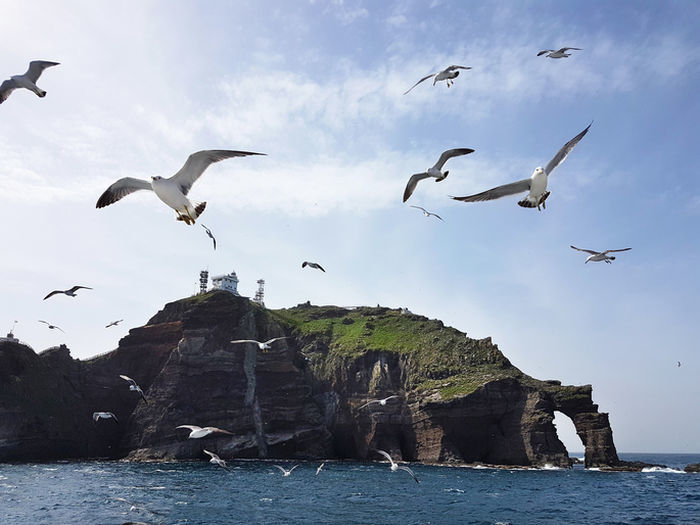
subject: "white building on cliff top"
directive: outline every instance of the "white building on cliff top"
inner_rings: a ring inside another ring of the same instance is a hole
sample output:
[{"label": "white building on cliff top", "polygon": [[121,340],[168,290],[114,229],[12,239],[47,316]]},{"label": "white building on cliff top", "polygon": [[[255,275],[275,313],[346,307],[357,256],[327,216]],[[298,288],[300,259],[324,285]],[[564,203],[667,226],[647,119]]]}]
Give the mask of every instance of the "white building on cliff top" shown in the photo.
[{"label": "white building on cliff top", "polygon": [[212,276],[212,285],[213,289],[218,289],[227,291],[235,295],[239,295],[237,288],[239,280],[238,279],[235,271],[233,271],[227,275]]}]

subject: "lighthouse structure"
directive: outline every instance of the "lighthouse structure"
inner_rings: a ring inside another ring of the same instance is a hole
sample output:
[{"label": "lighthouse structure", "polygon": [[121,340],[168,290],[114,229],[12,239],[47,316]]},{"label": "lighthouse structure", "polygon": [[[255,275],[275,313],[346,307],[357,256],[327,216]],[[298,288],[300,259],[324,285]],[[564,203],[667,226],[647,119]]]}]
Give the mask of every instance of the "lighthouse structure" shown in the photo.
[{"label": "lighthouse structure", "polygon": [[227,291],[237,296],[239,296],[237,289],[238,284],[239,280],[238,279],[235,271],[232,271],[230,274],[215,276],[212,277],[212,285],[213,289],[217,289]]},{"label": "lighthouse structure", "polygon": [[203,294],[207,292],[208,284],[208,277],[209,273],[208,270],[203,270],[201,271],[200,272],[200,277],[199,281],[200,285],[200,289],[199,294]]},{"label": "lighthouse structure", "polygon": [[257,282],[258,286],[258,288],[255,295],[252,301],[264,307],[264,292],[265,280],[260,278]]}]

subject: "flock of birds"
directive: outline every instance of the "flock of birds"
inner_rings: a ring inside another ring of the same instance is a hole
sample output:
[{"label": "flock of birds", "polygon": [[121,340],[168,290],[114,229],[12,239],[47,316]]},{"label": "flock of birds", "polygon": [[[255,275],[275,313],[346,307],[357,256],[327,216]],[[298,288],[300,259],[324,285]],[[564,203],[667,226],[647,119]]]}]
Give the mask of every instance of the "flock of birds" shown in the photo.
[{"label": "flock of birds", "polygon": [[[175,211],[177,220],[192,226],[205,209],[207,202],[193,202],[187,197],[193,185],[211,164],[237,157],[264,156],[264,153],[233,150],[203,150],[191,154],[179,171],[170,177],[153,176],[150,181],[129,177],[121,178],[109,186],[97,200],[96,208],[104,208],[137,191],[144,190],[152,191],[161,201]],[[475,202],[488,201],[528,192],[518,203],[521,207],[545,209],[545,203],[551,192],[547,189],[549,177],[555,168],[559,166],[589,131],[591,124],[562,146],[544,168],[538,166],[529,178],[509,183],[476,194],[460,197],[448,196],[453,199],[462,202]],[[6,101],[14,90],[24,88],[43,98],[47,93],[35,84],[45,69],[59,65],[58,62],[36,60],[30,62],[28,70],[23,74],[14,76],[0,84],[0,104]],[[412,196],[421,180],[432,178],[437,182],[443,181],[450,173],[443,167],[451,159],[475,152],[473,148],[456,148],[444,151],[433,166],[410,177],[403,192],[403,203]],[[443,80],[449,88],[462,71],[473,69],[469,66],[451,65],[443,70],[427,75],[419,80],[406,91],[404,96],[428,79],[433,78],[433,86]],[[214,435],[233,435],[230,431],[210,426],[180,425],[175,428],[189,430],[188,439],[199,439]],[[608,254],[630,250],[632,248],[612,249],[600,252],[570,246],[575,250],[589,253],[586,262],[604,262],[609,264],[616,257]],[[557,50],[549,49],[540,51],[537,55],[555,59],[566,58],[572,55],[568,51],[581,49],[573,47],[564,47]],[[273,343],[287,337],[276,337],[263,342],[248,339],[234,340],[230,344],[255,344],[260,351],[270,350]],[[385,450],[375,451],[388,460],[392,472],[405,471],[418,483],[418,479],[409,467],[397,464]],[[93,288],[77,285],[69,289],[52,291],[45,296],[44,301],[60,293],[75,298],[77,290]],[[129,390],[138,393],[144,402],[149,403],[141,387],[130,376],[118,375],[129,384]],[[118,424],[118,418],[110,411],[95,411],[92,416],[95,423],[101,420],[112,420]],[[392,395],[382,399],[373,399],[360,406],[358,410],[375,405],[386,406],[388,401],[402,396]],[[226,462],[213,452],[202,449],[210,458],[211,463],[227,469]],[[324,268],[317,262],[304,261],[301,266],[325,272]],[[442,218],[420,206],[410,205],[429,217]],[[211,230],[202,224],[216,251],[217,243]],[[297,466],[287,469],[279,465],[275,465],[286,478]],[[62,329],[44,320],[39,320],[51,329]],[[106,327],[117,326],[123,319],[110,322]],[[317,476],[326,463],[322,463],[316,470]]]}]

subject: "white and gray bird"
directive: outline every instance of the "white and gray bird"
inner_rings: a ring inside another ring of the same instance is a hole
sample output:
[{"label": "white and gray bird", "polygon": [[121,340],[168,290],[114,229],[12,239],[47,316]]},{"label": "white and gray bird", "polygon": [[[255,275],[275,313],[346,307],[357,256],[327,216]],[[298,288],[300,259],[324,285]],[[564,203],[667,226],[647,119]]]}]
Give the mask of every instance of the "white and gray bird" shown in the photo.
[{"label": "white and gray bird", "polygon": [[214,427],[201,427],[193,425],[180,425],[175,428],[178,429],[184,428],[191,431],[188,437],[190,439],[197,439],[205,437],[210,435],[214,433],[220,433],[224,434],[233,435],[231,432]]},{"label": "white and gray bird", "polygon": [[611,264],[611,260],[615,260],[616,256],[608,256],[607,254],[615,252],[621,252],[631,250],[631,248],[619,249],[612,249],[601,252],[585,249],[581,249],[574,246],[570,245],[571,248],[575,250],[585,252],[591,254],[586,260],[584,264],[588,262],[598,262],[603,261],[608,264]]},{"label": "white and gray bird", "polygon": [[431,167],[424,172],[415,174],[410,177],[405,189],[403,196],[403,202],[407,201],[414,191],[419,181],[431,177],[436,178],[435,182],[440,182],[448,176],[449,170],[443,172],[441,171],[446,162],[453,157],[465,155],[474,152],[474,149],[468,148],[457,148],[444,151],[434,166]]},{"label": "white and gray bird", "polygon": [[284,477],[286,477],[290,476],[290,475],[294,469],[298,467],[300,465],[295,465],[290,469],[288,470],[279,465],[273,465],[281,471]]},{"label": "white and gray bird", "polygon": [[42,320],[38,320],[38,322],[43,323],[47,325],[49,329],[57,329],[64,333],[65,333],[65,331],[59,327],[51,324],[46,321]]},{"label": "white and gray bird", "polygon": [[264,351],[270,350],[272,343],[276,342],[276,341],[288,338],[290,336],[286,336],[282,337],[276,337],[268,340],[264,342],[260,342],[256,340],[245,339],[243,340],[233,340],[229,342],[232,344],[238,344],[245,343],[256,344],[259,350]]},{"label": "white and gray bird", "polygon": [[74,286],[67,290],[55,290],[49,293],[45,296],[43,300],[45,300],[57,294],[64,294],[71,297],[76,297],[76,291],[80,289],[87,289],[92,290],[92,288],[84,286]]},{"label": "white and gray bird", "polygon": [[473,69],[468,66],[452,65],[445,69],[436,73],[430,74],[422,78],[404,93],[404,95],[408,93],[419,84],[428,79],[434,76],[433,86],[439,81],[445,80],[448,88],[454,83],[453,79],[460,75],[459,69],[466,70]]},{"label": "white and gray bird", "polygon": [[0,105],[6,100],[15,89],[21,88],[25,88],[33,92],[38,96],[42,98],[46,96],[46,92],[38,87],[36,83],[45,69],[49,67],[59,65],[58,62],[36,60],[30,62],[28,70],[23,75],[15,75],[4,81],[0,86]]},{"label": "white and gray bird", "polygon": [[129,382],[129,390],[138,392],[144,401],[144,402],[148,403],[148,401],[139,385],[137,384],[135,380],[125,375],[120,374],[119,377],[123,379],[128,382]]},{"label": "white and gray bird", "polygon": [[152,190],[160,200],[176,211],[176,219],[184,221],[188,225],[195,223],[195,219],[203,212],[206,206],[206,202],[196,204],[189,200],[187,196],[193,184],[211,164],[229,158],[266,154],[253,152],[226,150],[203,150],[190,155],[184,165],[176,174],[169,178],[158,176],[151,177],[151,181],[128,177],[120,179],[107,188],[97,201],[96,208],[102,208],[116,202],[125,196],[139,190]]},{"label": "white and gray bird", "polygon": [[419,480],[410,468],[406,466],[396,464],[388,453],[382,450],[377,449],[376,451],[381,454],[385,457],[390,461],[390,468],[392,472],[399,470],[403,470],[409,473],[416,483],[419,483]]},{"label": "white and gray bird", "polygon": [[551,192],[547,190],[548,177],[556,167],[561,164],[576,145],[585,135],[592,123],[581,132],[563,146],[549,162],[545,168],[537,167],[530,178],[493,188],[484,192],[464,197],[449,196],[453,199],[464,202],[488,201],[529,191],[528,195],[517,204],[527,208],[546,208],[545,201]]},{"label": "white and gray bird", "polygon": [[213,247],[215,251],[216,249],[217,243],[215,238],[210,229],[204,225],[202,224],[201,224],[205,230],[208,237],[212,239],[213,243]]},{"label": "white and gray bird", "polygon": [[444,222],[444,220],[438,215],[434,213],[430,212],[419,206],[417,206],[411,205],[411,207],[418,209],[422,211],[425,217],[428,217],[433,216],[440,220]]},{"label": "white and gray bird", "polygon": [[225,460],[223,460],[216,454],[205,449],[203,449],[203,452],[209,455],[211,459],[208,461],[212,464],[215,464],[225,469],[230,471],[230,470],[227,465]]},{"label": "white and gray bird", "polygon": [[540,56],[546,53],[546,57],[556,59],[568,57],[572,54],[566,52],[572,50],[581,50],[581,48],[569,47],[563,47],[558,50],[546,49],[541,51],[537,53],[537,56]]},{"label": "white and gray bird", "polygon": [[109,327],[118,325],[119,323],[123,321],[123,319],[119,319],[111,322],[107,325],[106,324],[105,328],[109,328]]},{"label": "white and gray bird", "polygon": [[319,264],[314,262],[304,261],[301,266],[303,268],[308,267],[320,270],[324,272],[325,274],[325,269]]},{"label": "white and gray bird", "polygon": [[111,412],[108,412],[98,411],[93,413],[92,417],[95,424],[98,420],[103,419],[112,419],[117,423],[119,422],[116,416]]},{"label": "white and gray bird", "polygon": [[325,462],[322,462],[317,469],[315,475],[318,476],[320,472],[323,468],[325,464]]},{"label": "white and gray bird", "polygon": [[386,406],[387,402],[391,399],[395,398],[399,398],[402,396],[396,395],[392,395],[385,398],[372,400],[364,404],[356,410],[360,410],[372,404],[377,403],[382,406]]}]

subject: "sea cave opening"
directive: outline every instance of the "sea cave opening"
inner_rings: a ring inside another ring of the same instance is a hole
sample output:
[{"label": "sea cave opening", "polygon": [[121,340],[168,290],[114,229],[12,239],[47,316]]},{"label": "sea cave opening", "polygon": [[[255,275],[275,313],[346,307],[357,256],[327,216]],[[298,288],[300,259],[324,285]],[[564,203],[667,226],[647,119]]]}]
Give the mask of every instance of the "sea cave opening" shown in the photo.
[{"label": "sea cave opening", "polygon": [[566,415],[558,411],[554,411],[554,423],[559,440],[563,443],[570,457],[583,458],[585,447],[582,441],[576,432],[575,426],[572,420]]}]

